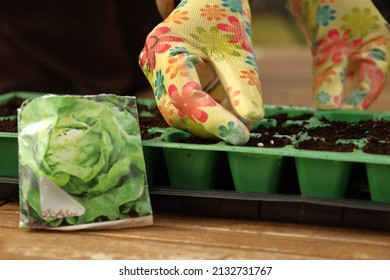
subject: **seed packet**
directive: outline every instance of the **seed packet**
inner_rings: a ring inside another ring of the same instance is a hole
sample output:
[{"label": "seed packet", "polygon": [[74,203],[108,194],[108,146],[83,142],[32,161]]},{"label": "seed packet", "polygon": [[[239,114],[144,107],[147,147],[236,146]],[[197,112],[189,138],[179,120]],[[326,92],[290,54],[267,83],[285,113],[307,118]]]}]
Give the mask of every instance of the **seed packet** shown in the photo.
[{"label": "seed packet", "polygon": [[101,94],[92,96],[46,95],[25,101],[18,112],[19,185],[20,207],[20,228],[26,228],[68,230],[91,229],[113,229],[150,225],[154,222],[150,202],[135,97]]}]

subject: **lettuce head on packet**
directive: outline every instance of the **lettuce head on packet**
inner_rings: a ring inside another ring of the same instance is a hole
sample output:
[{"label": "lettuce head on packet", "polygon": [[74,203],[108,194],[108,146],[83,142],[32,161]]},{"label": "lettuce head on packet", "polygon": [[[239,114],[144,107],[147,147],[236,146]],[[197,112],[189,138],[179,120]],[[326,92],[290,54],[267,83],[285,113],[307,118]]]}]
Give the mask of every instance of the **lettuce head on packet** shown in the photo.
[{"label": "lettuce head on packet", "polygon": [[135,97],[102,94],[90,96],[46,95],[25,101],[18,111],[19,147],[20,228],[40,228],[70,230],[90,228],[120,228],[149,225],[153,223],[151,206],[149,197]]}]

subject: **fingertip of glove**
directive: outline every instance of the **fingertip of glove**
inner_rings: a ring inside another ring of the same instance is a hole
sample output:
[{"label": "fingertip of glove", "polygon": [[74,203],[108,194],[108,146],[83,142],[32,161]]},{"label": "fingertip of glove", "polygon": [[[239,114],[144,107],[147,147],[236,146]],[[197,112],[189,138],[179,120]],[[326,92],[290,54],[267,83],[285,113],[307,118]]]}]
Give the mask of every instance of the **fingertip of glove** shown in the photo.
[{"label": "fingertip of glove", "polygon": [[248,133],[242,134],[232,135],[225,139],[222,139],[225,141],[230,144],[234,146],[242,146],[246,144],[249,140],[250,136],[249,131]]}]

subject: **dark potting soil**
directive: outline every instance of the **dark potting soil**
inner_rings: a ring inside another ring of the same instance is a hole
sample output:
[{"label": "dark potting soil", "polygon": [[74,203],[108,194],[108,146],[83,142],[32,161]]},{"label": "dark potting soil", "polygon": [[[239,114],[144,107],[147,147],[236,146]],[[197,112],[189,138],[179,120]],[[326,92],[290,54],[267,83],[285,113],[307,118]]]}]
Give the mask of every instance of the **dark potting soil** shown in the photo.
[{"label": "dark potting soil", "polygon": [[5,132],[16,133],[17,131],[17,120],[15,119],[11,120],[0,120],[0,132]]},{"label": "dark potting soil", "polygon": [[364,120],[356,123],[340,121],[329,121],[325,119],[320,119],[326,126],[323,126],[312,128],[306,130],[308,136],[325,140],[312,139],[300,142],[297,148],[313,150],[340,151],[350,152],[358,148],[354,143],[342,143],[336,142],[341,139],[348,140],[354,140],[364,139],[368,142],[362,149],[364,152],[369,153],[390,155],[390,121],[382,120]]},{"label": "dark potting soil", "polygon": [[0,104],[0,117],[16,115],[17,113],[17,109],[21,107],[21,106],[24,101],[24,99],[17,97],[14,97],[7,101],[7,103],[3,104]]},{"label": "dark potting soil", "polygon": [[[162,116],[157,107],[152,110],[149,110],[147,106],[142,105],[138,104],[137,107],[138,112],[139,116],[139,123],[141,135],[141,139],[143,140],[147,140],[155,138],[160,136],[162,134],[160,133],[150,133],[147,131],[151,128],[156,127],[164,128],[165,127],[169,127],[169,126]],[[142,115],[146,112],[149,116],[150,115],[154,117],[146,117]]]},{"label": "dark potting soil", "polygon": [[[154,127],[168,127],[168,125],[158,110],[158,108],[156,108],[151,111],[144,105],[139,105],[137,106],[139,114],[142,115],[142,111],[149,112],[156,117],[139,117],[139,121],[142,141],[143,140],[151,139],[160,136],[160,133],[152,134],[148,133],[148,129]],[[12,98],[6,103],[0,105],[0,117],[14,116],[17,114],[17,110],[21,105],[25,99],[17,98]],[[5,119],[0,121],[0,132],[8,132],[15,133],[18,131],[16,119]]]},{"label": "dark potting soil", "polygon": [[[24,100],[24,99],[16,97],[12,98],[5,104],[0,104],[0,117],[15,116],[17,115],[17,109],[20,108]],[[0,131],[3,132],[9,132],[13,133],[17,132],[17,120],[15,119],[3,119],[5,120],[0,120]]]},{"label": "dark potting soil", "polygon": [[378,154],[386,155],[390,155],[390,143],[388,142],[383,142],[379,141],[376,139],[372,139],[363,147],[363,151],[367,153]]},{"label": "dark potting soil", "polygon": [[[261,125],[256,128],[251,130],[252,136],[245,146],[256,147],[278,148],[293,144],[288,136],[299,135],[303,134],[307,135],[304,140],[300,140],[295,146],[299,149],[322,151],[350,152],[358,148],[354,143],[339,143],[338,140],[343,139],[366,139],[367,143],[362,150],[367,153],[390,155],[390,121],[382,120],[366,120],[355,123],[339,121],[330,121],[326,119],[320,119],[324,126],[308,128],[295,124],[286,124],[287,121],[294,121],[298,120],[304,123],[312,117],[312,114],[303,114],[299,116],[291,117],[284,113],[267,117],[276,120],[276,125],[271,127],[266,127]],[[150,111],[145,105],[138,105],[139,121],[142,140],[147,140],[160,136],[161,133],[148,134],[148,129],[154,127],[169,127],[157,108]],[[0,116],[9,116],[17,114],[17,110],[21,105],[24,100],[20,98],[12,98],[8,103],[0,105]],[[200,144],[215,144],[220,140],[209,139],[205,139],[195,136],[191,136],[180,141],[181,143]],[[17,120],[0,120],[0,131],[5,132],[17,132]],[[153,115],[153,117],[148,117],[144,116],[143,112]]]},{"label": "dark potting soil", "polygon": [[325,119],[321,119],[322,122],[328,126],[323,126],[309,129],[308,132],[310,136],[316,137],[324,137],[326,141],[334,141],[338,139],[360,139],[367,138],[374,139],[378,138],[385,141],[390,141],[390,121],[380,120],[366,120],[355,123],[350,122],[338,121],[329,121]]},{"label": "dark potting soil", "polygon": [[270,134],[264,134],[264,135],[253,137],[251,137],[245,146],[254,147],[280,148],[284,147],[290,144],[291,144],[291,140],[289,138],[285,137],[276,137]]},{"label": "dark potting soil", "polygon": [[297,148],[302,149],[309,150],[324,151],[345,152],[351,152],[357,149],[358,148],[355,144],[351,143],[342,144],[340,143],[332,142],[328,142],[322,141],[318,139],[308,139],[310,140],[305,140],[301,141],[298,143]]},{"label": "dark potting soil", "polygon": [[[286,121],[293,120],[307,120],[313,116],[308,114],[291,118],[287,118],[287,114],[279,114],[271,117],[276,120],[276,125],[272,127],[266,127],[261,125],[256,128],[251,130],[252,135],[246,146],[254,147],[279,148],[292,144],[291,139],[287,136],[300,135],[305,135],[304,139],[300,140],[295,144],[295,148],[299,149],[319,151],[348,152],[352,152],[359,147],[353,143],[347,141],[352,140],[366,139],[367,143],[362,150],[367,153],[390,155],[390,121],[382,120],[366,120],[355,123],[351,122],[337,121],[330,121],[326,119],[320,119],[324,126],[308,128],[295,124],[286,125]],[[204,139],[194,136],[187,139],[185,142],[195,144],[207,144]],[[340,140],[346,140],[347,143],[340,143]]]}]

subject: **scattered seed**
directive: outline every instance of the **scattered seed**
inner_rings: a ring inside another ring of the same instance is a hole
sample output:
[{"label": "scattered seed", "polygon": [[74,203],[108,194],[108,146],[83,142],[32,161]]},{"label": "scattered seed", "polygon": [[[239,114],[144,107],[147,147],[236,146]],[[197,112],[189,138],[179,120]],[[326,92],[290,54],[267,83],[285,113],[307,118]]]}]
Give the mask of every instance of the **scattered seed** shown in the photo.
[{"label": "scattered seed", "polygon": [[73,212],[68,209],[64,210],[65,209],[60,209],[56,211],[54,211],[51,209],[46,209],[46,210],[42,212],[42,218],[45,219],[59,219],[71,216],[75,216],[78,214],[74,212]]},{"label": "scattered seed", "polygon": [[256,144],[258,145],[256,146],[260,147],[264,147],[264,144],[261,142],[260,142]]},{"label": "scattered seed", "polygon": [[270,144],[273,145],[274,145],[275,141],[274,143],[274,140],[270,140]]}]

